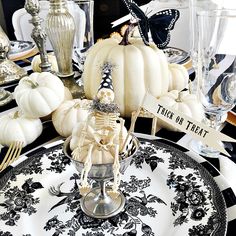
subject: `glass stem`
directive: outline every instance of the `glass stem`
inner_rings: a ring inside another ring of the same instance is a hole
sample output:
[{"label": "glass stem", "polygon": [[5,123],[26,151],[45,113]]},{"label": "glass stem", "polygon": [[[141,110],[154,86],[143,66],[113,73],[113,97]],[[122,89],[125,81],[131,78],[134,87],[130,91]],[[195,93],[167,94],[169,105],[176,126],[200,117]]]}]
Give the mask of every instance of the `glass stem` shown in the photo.
[{"label": "glass stem", "polygon": [[217,114],[213,113],[206,113],[206,121],[207,125],[208,125],[212,128],[216,130],[219,130],[221,126],[224,121],[223,118],[223,114],[221,113]]},{"label": "glass stem", "polygon": [[102,198],[103,199],[107,197],[106,188],[106,181],[100,181],[100,189],[101,187],[100,198]]},{"label": "glass stem", "polygon": [[197,53],[193,51],[192,54],[192,67],[194,71],[195,75],[194,79],[192,80],[194,81],[190,81],[189,86],[189,93],[192,94],[198,94],[198,85],[199,81],[198,74],[198,55]]}]

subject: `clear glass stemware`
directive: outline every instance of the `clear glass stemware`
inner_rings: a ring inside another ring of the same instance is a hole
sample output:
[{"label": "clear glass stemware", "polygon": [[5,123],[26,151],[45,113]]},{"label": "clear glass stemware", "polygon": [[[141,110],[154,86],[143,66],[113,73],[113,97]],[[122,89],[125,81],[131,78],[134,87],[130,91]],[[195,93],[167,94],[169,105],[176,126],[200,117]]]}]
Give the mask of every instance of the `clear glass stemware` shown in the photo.
[{"label": "clear glass stemware", "polygon": [[[198,35],[198,93],[199,98],[202,103],[205,110],[206,118],[204,122],[209,126],[217,130],[225,120],[227,116],[227,111],[232,109],[236,102],[236,75],[235,71],[236,55],[236,45],[235,47],[236,37],[235,27],[236,23],[236,10],[228,10],[222,9],[220,10],[214,10],[200,11],[197,13],[198,25],[199,30]],[[199,153],[208,156],[215,156],[220,153],[216,150],[204,145],[199,145],[195,147]]]},{"label": "clear glass stemware", "polygon": [[190,55],[192,62],[192,66],[195,73],[195,77],[193,81],[190,86],[191,93],[197,93],[198,83],[197,77],[198,73],[198,37],[199,33],[198,30],[199,30],[197,18],[197,12],[205,10],[218,9],[222,9],[224,5],[225,0],[189,0],[189,16],[190,14],[189,23],[190,41],[189,46],[190,44]]}]

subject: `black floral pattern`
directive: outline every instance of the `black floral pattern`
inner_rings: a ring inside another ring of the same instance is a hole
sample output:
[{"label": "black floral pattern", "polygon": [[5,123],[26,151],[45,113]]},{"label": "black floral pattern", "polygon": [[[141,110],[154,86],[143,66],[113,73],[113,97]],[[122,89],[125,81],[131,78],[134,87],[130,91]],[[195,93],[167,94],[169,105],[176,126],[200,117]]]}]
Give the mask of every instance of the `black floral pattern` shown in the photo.
[{"label": "black floral pattern", "polygon": [[160,163],[164,163],[164,159],[159,157],[157,152],[158,150],[154,145],[147,142],[143,142],[138,151],[133,159],[131,163],[134,162],[136,168],[142,168],[143,163],[146,162],[150,167],[153,172],[157,167],[159,162]]},{"label": "black floral pattern", "polygon": [[26,176],[27,176],[35,174],[42,174],[43,170],[42,165],[42,161],[41,157],[32,157],[32,159],[26,164],[22,163],[21,168],[16,168],[11,177],[11,181],[16,181],[17,179],[17,175],[22,174]]},{"label": "black floral pattern", "polygon": [[[66,235],[73,236],[77,235],[88,236],[102,236],[106,235],[123,236],[141,235],[144,236],[150,235],[152,236],[156,233],[150,221],[158,219],[161,215],[158,209],[162,208],[172,212],[174,226],[185,224],[190,222],[191,226],[187,229],[189,236],[210,235],[219,229],[223,224],[219,213],[214,206],[214,190],[206,177],[199,173],[199,169],[187,159],[178,154],[175,150],[167,148],[161,143],[157,144],[146,141],[141,143],[140,149],[133,159],[131,164],[138,170],[121,179],[120,190],[126,198],[126,203],[123,211],[119,214],[108,219],[96,219],[85,215],[80,206],[81,194],[80,196],[78,184],[80,179],[79,173],[72,173],[76,170],[71,166],[70,160],[63,155],[62,149],[61,145],[53,147],[37,156],[26,164],[21,166],[21,168],[16,168],[10,179],[0,193],[0,197],[5,200],[0,203],[0,223],[3,222],[6,227],[5,231],[0,231],[0,235],[14,235],[13,231],[17,229],[17,225],[26,213],[28,216],[37,214],[37,208],[40,203],[39,194],[41,190],[49,192],[48,199],[52,206],[48,210],[50,217],[45,218],[44,229],[45,234],[55,236]],[[166,177],[166,188],[174,194],[171,202],[159,196],[155,180],[151,177],[152,173],[156,176],[163,167],[168,174]],[[55,185],[45,187],[46,182],[41,182],[41,178],[45,173],[60,177],[63,176],[63,182],[59,181],[55,177]],[[143,171],[149,171],[150,175],[143,175]],[[202,219],[208,219],[208,222],[204,225]],[[95,187],[97,183],[93,181],[89,182]],[[21,184],[16,186],[16,181],[20,180]],[[25,234],[21,236],[30,236],[30,234]],[[142,173],[139,177],[138,173]],[[12,232],[9,228],[13,228]]]},{"label": "black floral pattern", "polygon": [[[70,211],[75,213],[72,219],[63,223],[63,221],[58,219],[58,215],[56,215],[52,218],[46,222],[44,229],[47,231],[54,230],[54,235],[59,235],[68,232],[69,235],[74,235],[81,228],[85,230],[89,229],[97,232],[93,234],[88,232],[83,235],[102,235],[115,232],[119,227],[123,227],[122,228],[127,231],[122,234],[124,235],[136,235],[138,225],[141,225],[141,230],[143,233],[143,235],[154,235],[150,226],[146,223],[141,220],[140,216],[145,216],[154,217],[158,214],[154,207],[148,205],[151,204],[166,204],[163,200],[151,194],[146,194],[145,191],[150,185],[150,178],[145,179],[141,180],[134,176],[130,176],[130,181],[122,181],[120,188],[125,194],[127,198],[127,203],[126,203],[124,211],[117,215],[108,219],[96,219],[88,216],[81,210],[80,205],[78,201],[81,197],[78,193],[78,187],[77,183],[78,177],[75,173],[70,179],[74,181],[74,187],[72,188],[70,193],[66,193],[60,192],[58,196],[62,197],[67,196],[63,200],[59,201],[56,205],[52,206],[51,210],[55,208],[64,204],[65,206],[65,211]],[[131,195],[135,193],[135,196],[131,196]],[[140,193],[137,196],[137,191]]]},{"label": "black floral pattern", "polygon": [[58,216],[57,215],[47,221],[46,226],[43,228],[47,231],[53,229],[55,229],[55,233],[52,235],[56,235],[54,236],[62,234],[65,232],[65,226],[62,221],[58,220]]},{"label": "black floral pattern", "polygon": [[46,169],[56,173],[61,173],[66,170],[66,166],[69,166],[71,161],[70,160],[68,157],[66,157],[62,151],[62,147],[56,149],[54,149],[47,154],[47,157],[50,161],[51,159],[50,167],[46,168]]},{"label": "black floral pattern", "polygon": [[129,193],[134,193],[138,191],[138,190],[142,190],[150,186],[151,180],[149,177],[141,181],[136,176],[132,175],[130,177],[131,181],[128,182],[126,181],[121,180],[120,187],[122,190],[124,194]]},{"label": "black floral pattern", "polygon": [[[207,193],[201,189],[197,178],[201,178],[196,174],[198,173],[189,174],[185,176],[177,175],[173,172],[171,172],[167,180],[167,184],[171,190],[172,188],[176,194],[174,198],[175,202],[171,202],[171,207],[173,215],[178,217],[174,220],[174,225],[180,225],[188,222],[190,218],[195,221],[199,221],[203,219],[207,213],[210,206],[210,202],[206,199],[211,199],[211,194]],[[204,189],[208,187],[204,186]],[[212,205],[213,209],[215,207]]]},{"label": "black floral pattern", "polygon": [[7,232],[0,231],[0,236],[13,236],[10,232],[6,231]]},{"label": "black floral pattern", "polygon": [[36,208],[33,206],[39,203],[39,198],[34,198],[34,196],[30,193],[32,193],[43,187],[39,182],[33,182],[31,177],[30,179],[25,180],[25,183],[21,186],[22,190],[17,187],[9,188],[4,194],[4,196],[6,200],[2,203],[0,203],[0,207],[1,205],[6,210],[5,212],[0,214],[0,220],[4,220],[6,225],[12,226],[16,225],[16,223],[20,218],[20,213],[25,213],[29,215],[36,213]]},{"label": "black floral pattern", "polygon": [[189,236],[200,236],[198,235],[211,236],[213,231],[214,232],[215,232],[217,228],[220,224],[217,217],[213,214],[210,216],[206,225],[200,224],[189,229]]},{"label": "black floral pattern", "polygon": [[191,163],[190,163],[183,159],[179,158],[175,158],[175,155],[171,155],[169,161],[169,169],[173,170],[180,169],[185,170],[187,168],[192,168],[192,167]]}]

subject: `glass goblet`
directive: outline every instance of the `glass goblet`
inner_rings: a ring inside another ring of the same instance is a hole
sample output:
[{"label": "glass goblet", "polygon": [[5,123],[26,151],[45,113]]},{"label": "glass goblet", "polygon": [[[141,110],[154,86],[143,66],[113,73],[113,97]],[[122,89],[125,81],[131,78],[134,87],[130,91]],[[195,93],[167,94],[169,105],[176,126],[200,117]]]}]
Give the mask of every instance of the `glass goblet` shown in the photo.
[{"label": "glass goblet", "polygon": [[[236,40],[236,34],[235,30],[236,20],[236,10],[228,10],[220,9],[222,10],[199,11],[197,14],[199,31],[198,48],[198,86],[199,84],[198,95],[200,100],[203,105],[205,111],[206,119],[204,120],[207,125],[215,129],[219,129],[219,128],[225,120],[227,112],[233,108],[236,102],[236,73],[235,69],[236,57],[236,48],[235,44]],[[191,146],[199,153],[206,156],[217,156],[220,152],[206,145],[198,145],[198,147]]]},{"label": "glass goblet", "polygon": [[190,44],[190,57],[192,61],[192,67],[195,73],[195,77],[191,84],[190,85],[190,92],[195,94],[197,93],[198,83],[197,85],[198,79],[197,80],[198,75],[198,38],[199,34],[198,32],[199,30],[197,18],[197,12],[205,10],[218,9],[222,9],[224,1],[225,0],[200,0],[202,1],[196,0],[189,0],[189,13],[190,19],[189,23],[190,41],[189,46]]}]

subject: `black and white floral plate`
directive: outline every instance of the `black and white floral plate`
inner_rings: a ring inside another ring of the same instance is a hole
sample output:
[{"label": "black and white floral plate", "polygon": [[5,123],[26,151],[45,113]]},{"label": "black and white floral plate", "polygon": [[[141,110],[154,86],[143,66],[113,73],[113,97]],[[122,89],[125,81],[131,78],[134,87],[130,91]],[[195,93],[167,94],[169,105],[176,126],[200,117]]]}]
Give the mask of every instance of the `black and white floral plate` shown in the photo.
[{"label": "black and white floral plate", "polygon": [[4,173],[0,181],[0,235],[16,236],[21,235],[27,236],[42,235],[81,235],[85,236],[122,235],[155,235],[159,236],[166,235],[176,236],[183,235],[196,236],[201,235],[208,236],[225,236],[227,227],[226,205],[221,191],[211,175],[196,161],[186,154],[181,147],[177,148],[171,146],[164,140],[152,140],[142,139],[140,149],[122,179],[120,187],[127,200],[124,211],[118,215],[107,220],[90,218],[82,212],[79,204],[81,196],[78,192],[79,175],[68,158],[63,155],[61,144],[47,148],[42,148],[29,158],[10,168]]},{"label": "black and white floral plate", "polygon": [[8,54],[9,59],[12,60],[18,60],[16,59],[21,58],[27,55],[35,49],[35,44],[33,42],[27,41],[21,41],[17,40],[15,41],[10,41],[10,50]]},{"label": "black and white floral plate", "polygon": [[189,57],[189,56],[188,52],[185,51],[181,49],[173,47],[168,47],[162,50],[164,51],[164,52],[167,57],[168,62],[170,63],[174,63],[181,64],[186,61]]}]

